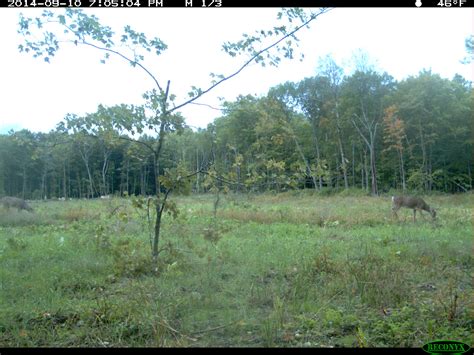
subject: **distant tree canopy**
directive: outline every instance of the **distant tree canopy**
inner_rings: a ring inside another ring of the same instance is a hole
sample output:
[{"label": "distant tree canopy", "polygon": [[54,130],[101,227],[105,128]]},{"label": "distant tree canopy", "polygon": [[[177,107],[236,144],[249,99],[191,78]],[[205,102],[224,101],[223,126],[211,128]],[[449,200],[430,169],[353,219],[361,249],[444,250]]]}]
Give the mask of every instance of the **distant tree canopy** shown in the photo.
[{"label": "distant tree canopy", "polygon": [[[224,113],[206,128],[194,131],[184,125],[184,117],[176,116],[177,129],[170,129],[163,146],[159,164],[155,164],[148,148],[157,143],[157,138],[145,133],[146,126],[137,140],[142,144],[134,144],[124,132],[105,125],[95,128],[94,137],[81,128],[89,122],[111,122],[103,117],[115,116],[115,121],[125,122],[133,115],[141,114],[129,106],[99,107],[96,112],[81,118],[71,114],[50,133],[37,133],[23,130],[0,135],[0,194],[33,199],[67,197],[94,197],[107,194],[148,195],[155,194],[154,169],[161,175],[168,169],[183,167],[193,172],[211,162],[214,170],[232,184],[227,187],[235,191],[277,191],[306,188],[360,188],[377,193],[393,188],[426,191],[460,192],[472,190],[473,146],[472,104],[474,93],[471,84],[458,75],[449,81],[427,70],[399,82],[385,74],[359,70],[346,77],[327,66],[320,68],[315,76],[296,83],[287,82],[271,89],[265,97],[241,96],[234,102],[226,102]],[[203,173],[193,176],[191,185],[194,192],[206,192],[209,188]]]},{"label": "distant tree canopy", "polygon": [[462,61],[462,63],[467,64],[472,63],[472,62],[474,59],[474,36],[472,35],[465,39],[465,48],[467,53],[465,58]]}]

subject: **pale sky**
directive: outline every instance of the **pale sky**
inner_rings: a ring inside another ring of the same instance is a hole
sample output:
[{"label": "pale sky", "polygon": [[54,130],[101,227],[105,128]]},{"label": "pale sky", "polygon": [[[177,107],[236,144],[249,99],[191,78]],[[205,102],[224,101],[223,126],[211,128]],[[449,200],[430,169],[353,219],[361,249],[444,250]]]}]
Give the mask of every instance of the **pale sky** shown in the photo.
[{"label": "pale sky", "polygon": [[[286,81],[298,81],[315,74],[319,58],[330,54],[349,72],[351,54],[358,49],[366,50],[380,71],[386,71],[399,81],[424,69],[429,69],[450,80],[457,72],[469,80],[473,80],[473,66],[459,63],[466,55],[464,41],[474,30],[474,10],[467,8],[337,8],[317,18],[310,27],[299,32],[300,48],[305,54],[305,60],[283,61],[279,68],[264,67],[254,64],[235,77],[202,98],[198,102],[219,107],[219,96],[231,101],[241,94],[264,95],[270,87]],[[34,17],[41,13],[41,9],[18,9],[0,8],[0,99],[0,133],[25,128],[35,131],[48,132],[69,113],[81,115],[95,112],[98,105],[135,104],[143,103],[142,93],[153,88],[153,82],[144,72],[117,58],[104,65],[99,63],[103,53],[82,47],[66,44],[48,64],[41,58],[34,59],[30,54],[20,53],[17,48],[21,41],[17,33],[19,13]],[[192,85],[206,89],[210,82],[209,72],[230,74],[243,64],[245,57],[231,58],[220,49],[224,41],[241,39],[241,34],[272,27],[278,8],[157,8],[133,9],[83,9],[88,13],[93,13],[119,34],[126,24],[138,31],[144,32],[151,38],[157,36],[168,45],[168,49],[159,57],[154,56],[145,63],[165,88],[167,79],[171,81],[171,92],[178,96],[177,104],[184,101]],[[221,113],[203,106],[191,105],[181,111],[189,126],[204,127]]]}]

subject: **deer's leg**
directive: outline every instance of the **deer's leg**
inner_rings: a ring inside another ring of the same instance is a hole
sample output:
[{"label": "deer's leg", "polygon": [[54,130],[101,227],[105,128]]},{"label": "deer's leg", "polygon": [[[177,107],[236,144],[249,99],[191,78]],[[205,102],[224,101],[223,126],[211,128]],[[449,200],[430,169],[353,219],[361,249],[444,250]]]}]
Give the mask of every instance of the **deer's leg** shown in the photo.
[{"label": "deer's leg", "polygon": [[416,222],[416,209],[413,209],[414,215],[414,222]]},{"label": "deer's leg", "polygon": [[397,206],[392,206],[392,217],[394,216],[398,219],[396,220],[400,219],[398,217],[397,211],[400,209],[395,207]]}]

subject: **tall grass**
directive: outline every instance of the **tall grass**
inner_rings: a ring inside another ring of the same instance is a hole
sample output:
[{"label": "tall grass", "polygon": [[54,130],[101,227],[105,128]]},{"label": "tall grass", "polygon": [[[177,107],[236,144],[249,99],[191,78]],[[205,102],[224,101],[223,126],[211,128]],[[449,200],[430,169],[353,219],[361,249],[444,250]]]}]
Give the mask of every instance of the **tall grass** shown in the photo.
[{"label": "tall grass", "polygon": [[0,211],[0,344],[7,346],[260,346],[360,347],[371,346],[419,347],[433,339],[451,339],[471,343],[472,320],[468,310],[472,305],[472,199],[465,195],[427,197],[428,202],[439,209],[439,219],[434,223],[429,219],[412,222],[410,210],[399,211],[400,221],[391,218],[389,196],[374,198],[358,194],[328,195],[289,192],[283,194],[245,195],[229,195],[221,199],[215,220],[212,194],[176,198],[181,211],[176,220],[166,215],[163,226],[159,273],[152,273],[149,240],[149,231],[143,211],[134,209],[129,200],[36,202],[34,214]]}]

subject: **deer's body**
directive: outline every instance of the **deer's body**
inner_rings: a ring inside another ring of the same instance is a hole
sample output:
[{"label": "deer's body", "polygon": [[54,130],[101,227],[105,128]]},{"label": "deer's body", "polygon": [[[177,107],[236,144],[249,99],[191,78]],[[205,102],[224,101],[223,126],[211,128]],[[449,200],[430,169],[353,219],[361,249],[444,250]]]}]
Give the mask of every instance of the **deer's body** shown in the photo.
[{"label": "deer's body", "polygon": [[12,208],[16,208],[20,211],[21,210],[25,210],[31,212],[33,212],[33,210],[28,204],[25,200],[19,198],[13,197],[4,197],[0,199],[0,204],[2,204],[5,208],[9,209]]},{"label": "deer's body", "polygon": [[419,197],[401,196],[392,196],[392,211],[394,215],[398,218],[397,211],[402,207],[413,209],[414,216],[414,220],[416,223],[416,211],[418,210],[423,217],[422,212],[423,210],[427,212],[431,215],[434,220],[436,216],[436,211],[427,204],[423,199]]}]

